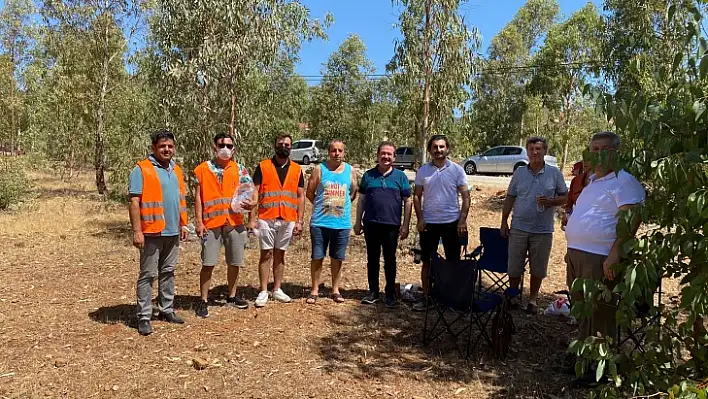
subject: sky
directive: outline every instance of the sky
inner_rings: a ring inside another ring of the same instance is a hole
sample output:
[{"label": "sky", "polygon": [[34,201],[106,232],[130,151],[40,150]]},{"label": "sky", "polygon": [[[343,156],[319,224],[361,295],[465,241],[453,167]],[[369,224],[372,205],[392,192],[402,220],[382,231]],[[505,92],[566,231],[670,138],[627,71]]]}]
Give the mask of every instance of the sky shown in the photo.
[{"label": "sky", "polygon": [[[323,20],[328,11],[334,16],[334,23],[327,31],[328,41],[317,40],[309,43],[304,43],[300,53],[301,61],[295,71],[304,76],[321,75],[322,65],[348,36],[353,33],[359,36],[367,48],[367,56],[374,63],[377,73],[384,73],[386,65],[392,56],[396,38],[401,36],[396,26],[398,13],[390,0],[302,0],[303,4],[309,8],[312,18]],[[468,25],[477,27],[482,37],[482,51],[484,55],[491,40],[513,17],[526,0],[470,0],[460,9]],[[587,4],[587,0],[559,0],[562,16],[566,17]],[[598,6],[601,10],[601,0],[592,0]]]}]

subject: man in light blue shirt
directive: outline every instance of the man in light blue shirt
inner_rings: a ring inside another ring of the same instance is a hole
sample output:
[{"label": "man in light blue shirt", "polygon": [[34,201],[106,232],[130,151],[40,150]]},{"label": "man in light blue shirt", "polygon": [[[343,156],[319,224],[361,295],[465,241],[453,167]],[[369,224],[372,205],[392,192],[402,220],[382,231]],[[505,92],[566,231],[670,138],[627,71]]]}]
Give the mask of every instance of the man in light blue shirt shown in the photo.
[{"label": "man in light blue shirt", "polygon": [[[420,234],[422,268],[421,277],[424,292],[427,294],[429,279],[430,255],[437,250],[439,241],[442,240],[446,260],[459,260],[461,247],[460,236],[467,236],[467,219],[470,203],[470,197],[465,173],[462,167],[447,159],[450,149],[449,141],[445,135],[433,135],[428,142],[427,148],[432,158],[431,162],[421,166],[416,175],[415,186],[414,207],[417,218],[417,228]],[[425,298],[413,306],[413,310],[418,311],[425,310],[426,302]],[[462,197],[462,204],[460,207],[459,197]]]},{"label": "man in light blue shirt", "polygon": [[[561,171],[557,168],[545,164],[544,159],[548,146],[544,138],[532,137],[527,140],[526,148],[530,164],[516,169],[509,185],[502,212],[501,235],[509,238],[508,253],[508,272],[511,288],[518,289],[521,281],[527,256],[529,260],[530,274],[530,291],[527,312],[534,314],[538,311],[536,302],[542,281],[546,276],[553,238],[555,207],[564,205],[567,200],[568,189]],[[508,225],[508,217],[513,207],[511,230]]]}]

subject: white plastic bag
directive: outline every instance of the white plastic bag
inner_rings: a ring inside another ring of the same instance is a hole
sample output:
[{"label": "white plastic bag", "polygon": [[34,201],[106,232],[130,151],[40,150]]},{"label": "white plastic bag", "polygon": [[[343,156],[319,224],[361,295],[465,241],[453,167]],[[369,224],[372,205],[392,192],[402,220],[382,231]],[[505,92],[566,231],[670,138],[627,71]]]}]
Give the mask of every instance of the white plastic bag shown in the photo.
[{"label": "white plastic bag", "polygon": [[239,213],[247,213],[250,211],[243,209],[242,204],[245,201],[250,201],[252,198],[254,190],[254,187],[252,183],[241,183],[238,187],[233,196],[231,202],[231,208],[234,212]]},{"label": "white plastic bag", "polygon": [[566,317],[570,315],[570,310],[568,300],[569,299],[560,297],[555,300],[556,301],[551,302],[545,312],[546,315],[561,316],[566,316]]}]

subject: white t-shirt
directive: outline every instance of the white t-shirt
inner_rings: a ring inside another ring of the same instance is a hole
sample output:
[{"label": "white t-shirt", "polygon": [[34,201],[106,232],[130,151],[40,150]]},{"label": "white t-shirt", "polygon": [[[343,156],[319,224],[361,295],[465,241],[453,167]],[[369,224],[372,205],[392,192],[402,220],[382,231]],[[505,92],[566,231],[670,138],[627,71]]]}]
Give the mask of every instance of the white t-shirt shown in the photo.
[{"label": "white t-shirt", "polygon": [[422,186],[424,191],[422,202],[423,217],[426,224],[439,224],[450,223],[458,220],[460,211],[458,186],[467,186],[466,175],[463,168],[454,162],[448,160],[442,168],[438,168],[429,162],[421,166],[417,172],[415,182],[416,187]]},{"label": "white t-shirt", "polygon": [[568,248],[605,256],[609,254],[616,238],[616,230],[619,208],[625,205],[631,205],[643,202],[646,196],[643,186],[631,175],[622,169],[618,174],[612,173],[602,178],[595,179],[595,174],[591,176],[589,184],[583,190],[577,200],[574,210],[569,219],[566,228],[566,236]]}]

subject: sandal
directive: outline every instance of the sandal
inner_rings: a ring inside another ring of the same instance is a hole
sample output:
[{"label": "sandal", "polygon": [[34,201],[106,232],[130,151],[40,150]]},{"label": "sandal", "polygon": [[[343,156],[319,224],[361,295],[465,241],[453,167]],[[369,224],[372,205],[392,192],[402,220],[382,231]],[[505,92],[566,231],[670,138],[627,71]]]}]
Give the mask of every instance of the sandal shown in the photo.
[{"label": "sandal", "polygon": [[313,294],[309,294],[311,295],[308,295],[305,302],[308,304],[316,304],[316,303],[318,296]]},{"label": "sandal", "polygon": [[345,300],[341,294],[339,293],[334,293],[331,295],[331,299],[336,303],[341,303],[345,301]]}]

